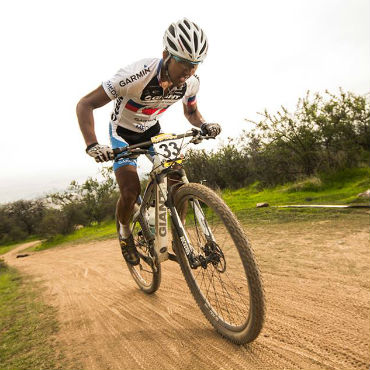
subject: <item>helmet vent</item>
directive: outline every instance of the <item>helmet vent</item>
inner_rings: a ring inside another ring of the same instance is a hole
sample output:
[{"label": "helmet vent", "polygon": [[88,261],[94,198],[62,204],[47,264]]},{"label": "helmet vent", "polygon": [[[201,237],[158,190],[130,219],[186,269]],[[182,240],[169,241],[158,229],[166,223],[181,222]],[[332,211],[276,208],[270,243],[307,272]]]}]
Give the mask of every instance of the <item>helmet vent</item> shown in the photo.
[{"label": "helmet vent", "polygon": [[187,20],[185,19],[184,18],[184,23],[190,31],[191,27]]},{"label": "helmet vent", "polygon": [[173,37],[176,37],[174,26],[171,24],[169,28],[169,31]]},{"label": "helmet vent", "polygon": [[207,47],[207,43],[204,43],[204,44],[200,52],[198,53],[201,54],[202,54],[206,48]]},{"label": "helmet vent", "polygon": [[188,39],[190,42],[191,40],[190,36],[189,34],[183,26],[184,25],[179,24],[179,27]]},{"label": "helmet vent", "polygon": [[194,34],[194,47],[196,52],[198,49],[198,37],[195,31]]},{"label": "helmet vent", "polygon": [[187,42],[182,35],[179,35],[180,38],[183,44],[187,51],[188,51],[191,55],[192,51]]},{"label": "helmet vent", "polygon": [[167,41],[171,48],[177,51],[178,51],[178,49],[176,45],[167,37]]},{"label": "helmet vent", "polygon": [[199,27],[194,23],[193,22],[194,27],[199,31]]}]

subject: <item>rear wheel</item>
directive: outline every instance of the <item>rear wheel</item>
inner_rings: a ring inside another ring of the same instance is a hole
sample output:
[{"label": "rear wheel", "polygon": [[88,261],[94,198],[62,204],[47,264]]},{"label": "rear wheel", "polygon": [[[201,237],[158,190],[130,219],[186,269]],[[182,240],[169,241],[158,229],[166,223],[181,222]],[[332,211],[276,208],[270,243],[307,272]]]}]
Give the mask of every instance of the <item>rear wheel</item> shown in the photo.
[{"label": "rear wheel", "polygon": [[234,342],[240,344],[253,341],[259,334],[263,326],[265,309],[263,289],[259,272],[251,247],[241,226],[233,214],[223,201],[211,190],[203,185],[190,183],[182,186],[175,195],[175,204],[194,251],[195,257],[202,263],[195,269],[191,268],[183,246],[175,232],[175,247],[184,276],[191,291],[198,305],[205,316],[219,333]]},{"label": "rear wheel", "polygon": [[[161,267],[154,254],[154,249],[150,247],[143,235],[142,228],[138,219],[132,223],[132,232],[136,248],[140,257],[140,263],[134,266],[125,261],[131,274],[139,288],[148,294],[152,294],[159,288],[161,280]],[[116,225],[118,237],[120,239],[119,228],[119,223],[116,215]]]}]

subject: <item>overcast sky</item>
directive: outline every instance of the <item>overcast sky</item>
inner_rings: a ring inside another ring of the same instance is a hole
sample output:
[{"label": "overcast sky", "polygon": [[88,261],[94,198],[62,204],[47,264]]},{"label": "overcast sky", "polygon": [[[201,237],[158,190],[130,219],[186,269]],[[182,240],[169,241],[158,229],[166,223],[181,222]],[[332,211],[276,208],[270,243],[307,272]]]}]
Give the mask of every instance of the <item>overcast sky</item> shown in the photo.
[{"label": "overcast sky", "polygon": [[[244,119],[257,119],[256,113],[267,109],[272,113],[283,104],[293,110],[298,98],[304,96],[307,90],[323,93],[326,88],[335,94],[340,87],[358,94],[370,92],[370,9],[368,0],[319,0],[199,1],[195,2],[165,1],[156,2],[144,0],[136,2],[105,0],[68,1],[15,0],[1,2],[0,9],[1,56],[0,163],[0,202],[30,197],[65,187],[73,178],[82,181],[90,175],[95,176],[100,166],[84,153],[85,145],[79,130],[74,108],[78,100],[114,74],[119,68],[145,57],[161,57],[163,31],[172,22],[185,16],[199,24],[205,31],[209,40],[209,55],[197,71],[202,83],[198,97],[199,109],[207,121],[220,122],[223,128],[221,139],[240,134],[241,130],[252,128]],[[167,111],[161,122],[164,131],[181,133],[191,127],[183,116],[181,103],[177,103]],[[96,129],[99,142],[108,144],[108,122],[112,103],[95,111]],[[140,164],[141,173],[149,168],[144,159]]]}]

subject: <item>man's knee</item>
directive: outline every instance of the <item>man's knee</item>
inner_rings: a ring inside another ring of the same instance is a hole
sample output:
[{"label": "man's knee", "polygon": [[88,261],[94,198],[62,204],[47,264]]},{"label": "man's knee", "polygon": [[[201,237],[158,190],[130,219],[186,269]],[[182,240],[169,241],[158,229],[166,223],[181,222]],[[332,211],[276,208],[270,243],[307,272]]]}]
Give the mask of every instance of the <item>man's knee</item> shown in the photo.
[{"label": "man's knee", "polygon": [[121,202],[128,205],[133,204],[136,200],[140,193],[140,182],[137,174],[136,167],[132,166],[126,166],[118,169],[115,173],[121,196]]},{"label": "man's knee", "polygon": [[120,200],[121,206],[128,207],[132,207],[136,201],[139,195],[140,194],[134,191],[121,191],[120,196]]}]

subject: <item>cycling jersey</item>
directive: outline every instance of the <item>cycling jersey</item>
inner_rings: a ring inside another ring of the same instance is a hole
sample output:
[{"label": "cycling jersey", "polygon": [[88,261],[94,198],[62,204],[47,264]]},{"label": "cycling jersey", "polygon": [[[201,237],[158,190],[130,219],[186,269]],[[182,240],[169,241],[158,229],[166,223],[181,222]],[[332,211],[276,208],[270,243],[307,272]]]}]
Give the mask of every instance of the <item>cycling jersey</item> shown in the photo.
[{"label": "cycling jersey", "polygon": [[164,95],[163,89],[160,84],[160,75],[163,59],[143,59],[119,70],[112,78],[102,83],[103,88],[109,97],[115,102],[111,116],[111,124],[113,132],[116,134],[119,127],[139,133],[143,133],[156,124],[159,116],[165,112],[168,107],[181,99],[185,104],[190,105],[195,104],[196,100],[196,95],[199,89],[199,78],[195,75],[191,76],[182,86],[172,88]]}]

